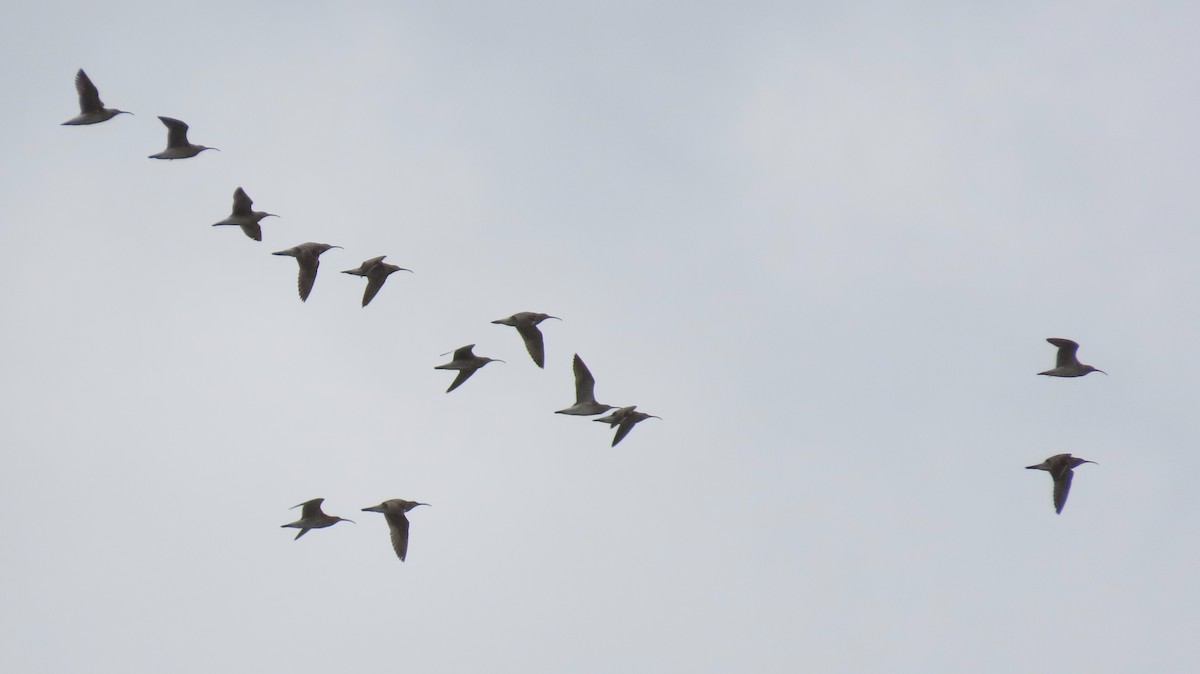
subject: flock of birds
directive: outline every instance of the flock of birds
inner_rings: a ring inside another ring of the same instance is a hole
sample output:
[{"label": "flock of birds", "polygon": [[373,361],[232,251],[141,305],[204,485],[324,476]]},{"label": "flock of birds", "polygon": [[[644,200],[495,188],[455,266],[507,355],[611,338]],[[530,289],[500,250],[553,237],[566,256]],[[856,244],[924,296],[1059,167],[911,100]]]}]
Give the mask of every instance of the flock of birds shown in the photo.
[{"label": "flock of birds", "polygon": [[[597,402],[594,394],[595,380],[580,356],[575,353],[573,361],[575,384],[575,403],[555,413],[578,416],[594,416],[610,412],[595,420],[617,430],[610,445],[614,447],[628,435],[635,425],[649,418],[662,419],[637,410],[635,405],[620,407]],[[81,113],[62,124],[76,126],[100,123],[129,112],[104,106],[96,87],[81,68],[74,77]],[[325,243],[307,242],[271,254],[295,258],[299,267],[297,286],[301,300],[306,301],[311,293],[318,274],[320,256],[329,250],[342,247]],[[409,524],[406,513],[416,507],[428,504],[400,499],[392,499],[362,510],[383,514],[389,526],[393,549],[400,560],[405,561],[408,546]],[[544,339],[538,325],[548,319],[562,320],[544,313],[521,312],[491,322],[516,328],[533,362],[540,368],[545,368]],[[238,226],[248,238],[262,242],[261,220],[276,214],[253,210],[253,201],[241,186],[234,191],[232,213],[212,226]],[[158,116],[168,130],[167,147],[148,158],[170,160],[192,158],[207,150],[219,149],[188,142],[188,125],[179,119]],[[362,299],[362,307],[366,307],[377,295],[390,275],[399,271],[413,271],[385,262],[386,255],[365,260],[359,267],[342,272],[366,278],[367,284]],[[451,360],[434,369],[458,371],[446,392],[451,392],[468,380],[475,372],[496,359],[474,355],[474,343],[455,349]],[[311,529],[324,528],[348,519],[327,515],[322,509],[323,498],[315,498],[292,508],[302,508],[300,519],[281,527],[299,529],[295,541]]]}]

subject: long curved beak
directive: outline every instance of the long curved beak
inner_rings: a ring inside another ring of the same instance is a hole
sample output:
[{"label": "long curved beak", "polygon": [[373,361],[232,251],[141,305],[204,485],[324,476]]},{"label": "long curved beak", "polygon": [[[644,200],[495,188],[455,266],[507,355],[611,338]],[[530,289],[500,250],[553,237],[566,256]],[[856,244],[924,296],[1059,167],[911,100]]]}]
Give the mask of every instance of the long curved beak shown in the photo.
[{"label": "long curved beak", "polygon": [[1107,375],[1107,373],[1105,371],[1097,369],[1097,370],[1094,371],[1100,372]]},{"label": "long curved beak", "polygon": [[547,315],[547,319],[564,320],[560,318],[559,317]]},{"label": "long curved beak", "polygon": [[271,213],[265,213],[263,217],[280,217],[279,215]]}]

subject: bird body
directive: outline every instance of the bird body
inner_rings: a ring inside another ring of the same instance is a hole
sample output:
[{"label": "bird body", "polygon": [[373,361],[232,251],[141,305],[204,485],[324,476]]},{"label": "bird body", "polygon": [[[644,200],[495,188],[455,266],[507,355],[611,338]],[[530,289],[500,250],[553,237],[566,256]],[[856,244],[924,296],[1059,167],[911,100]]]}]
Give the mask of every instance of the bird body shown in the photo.
[{"label": "bird body", "polygon": [[493,361],[504,362],[498,359],[476,356],[473,352],[474,343],[454,350],[452,360],[445,364],[437,366],[433,369],[452,370],[458,370],[459,373],[446,392],[449,393],[458,387],[480,368]]},{"label": "bird body", "polygon": [[323,243],[307,242],[285,250],[271,253],[278,256],[290,256],[296,258],[299,267],[298,284],[299,295],[302,301],[306,301],[313,287],[319,267],[319,256],[330,249],[342,247]]},{"label": "bird body", "polygon": [[260,222],[264,217],[278,217],[277,215],[261,211],[252,211],[253,202],[240,185],[235,191],[233,197],[233,206],[231,215],[212,225],[217,226],[232,225],[239,226],[248,237],[256,241],[262,241]]},{"label": "bird body", "polygon": [[537,326],[541,322],[547,319],[562,320],[557,317],[542,313],[528,312],[520,312],[508,317],[492,321],[493,324],[505,325],[515,327],[523,339],[528,352],[535,363],[540,368],[544,368],[544,345],[543,336]]},{"label": "bird body", "polygon": [[219,150],[215,148],[190,143],[187,138],[188,125],[180,120],[163,116],[159,116],[160,121],[168,128],[168,143],[166,149],[158,153],[149,156],[149,158],[170,160],[188,158],[193,157],[205,150]]},{"label": "bird body", "polygon": [[112,108],[105,108],[99,96],[97,89],[83,69],[79,69],[75,78],[75,84],[78,95],[80,111],[79,115],[61,124],[64,125],[87,125],[99,123],[121,114],[133,114],[128,112]]},{"label": "bird body", "polygon": [[388,256],[384,255],[364,261],[358,268],[341,272],[367,278],[368,283],[364,293],[361,306],[364,307],[368,305],[382,287],[388,276],[398,271],[413,271],[382,261]]},{"label": "bird body", "polygon": [[662,419],[660,417],[636,411],[636,406],[618,408],[606,416],[592,420],[596,422],[607,423],[612,427],[619,427],[611,444],[613,448],[629,433],[636,424],[649,418]]},{"label": "bird body", "polygon": [[1047,338],[1046,341],[1058,348],[1055,368],[1037,374],[1058,377],[1080,377],[1092,372],[1107,373],[1092,366],[1080,363],[1076,355],[1079,344],[1069,339],[1057,338]]},{"label": "bird body", "polygon": [[316,498],[293,507],[293,508],[302,507],[301,518],[294,522],[282,525],[281,528],[296,528],[301,529],[293,540],[297,540],[311,529],[328,527],[341,521],[348,521],[353,523],[353,520],[328,515],[323,512],[321,506],[324,500],[323,498]]},{"label": "bird body", "polygon": [[1053,497],[1056,513],[1061,514],[1070,489],[1073,477],[1073,469],[1085,463],[1095,463],[1097,462],[1077,458],[1068,453],[1050,457],[1040,464],[1029,466],[1025,468],[1044,470],[1050,473],[1054,484]]},{"label": "bird body", "polygon": [[555,412],[561,414],[584,416],[593,416],[614,408],[613,406],[596,402],[594,395],[595,380],[581,358],[575,353],[573,364],[576,388],[576,403],[569,407]]},{"label": "bird body", "polygon": [[383,514],[389,526],[392,545],[396,555],[401,561],[405,561],[408,544],[409,530],[409,522],[405,514],[415,507],[428,504],[409,501],[401,499],[390,499],[378,505],[361,509],[367,512],[377,512]]}]

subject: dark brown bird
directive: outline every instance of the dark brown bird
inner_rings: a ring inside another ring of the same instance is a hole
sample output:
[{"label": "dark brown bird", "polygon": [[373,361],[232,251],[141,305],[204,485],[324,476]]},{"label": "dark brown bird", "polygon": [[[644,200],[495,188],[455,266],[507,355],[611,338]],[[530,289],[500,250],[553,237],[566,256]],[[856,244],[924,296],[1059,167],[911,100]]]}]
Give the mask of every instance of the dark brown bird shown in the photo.
[{"label": "dark brown bird", "polygon": [[378,505],[362,509],[363,511],[383,513],[390,529],[390,536],[393,548],[398,558],[403,562],[406,558],[409,533],[409,523],[405,513],[418,506],[430,504],[408,501],[401,499],[390,499]]},{"label": "dark brown bird", "polygon": [[278,217],[277,215],[266,212],[252,210],[253,202],[240,185],[234,192],[232,212],[230,216],[212,225],[215,226],[235,225],[240,227],[246,236],[256,241],[262,241],[262,236],[260,221],[266,217]]},{"label": "dark brown bird", "polygon": [[328,527],[341,521],[348,521],[353,523],[353,520],[325,514],[320,507],[325,498],[316,498],[293,507],[292,509],[299,507],[303,508],[300,519],[289,524],[281,525],[281,528],[296,528],[301,529],[293,540],[297,540],[311,529]]},{"label": "dark brown bird", "polygon": [[1107,373],[1092,366],[1080,363],[1076,356],[1079,344],[1071,340],[1062,338],[1047,338],[1047,341],[1058,348],[1056,359],[1056,367],[1052,369],[1038,373],[1040,375],[1060,377],[1080,377],[1092,372]]},{"label": "dark brown bird", "polygon": [[180,120],[163,116],[159,116],[160,121],[168,128],[168,141],[167,148],[160,152],[149,156],[149,158],[171,160],[194,157],[205,150],[220,150],[216,148],[190,143],[187,138],[188,125]]},{"label": "dark brown bird", "polygon": [[361,307],[366,307],[379,291],[389,275],[397,271],[408,271],[412,274],[412,270],[406,269],[382,261],[387,257],[384,255],[364,261],[358,268],[341,272],[343,273],[365,277],[369,280],[363,296]]},{"label": "dark brown bird", "polygon": [[[478,370],[490,362],[505,362],[501,360],[473,355],[473,348],[476,344],[470,344],[454,351],[452,361],[435,367],[434,369],[453,370],[459,370],[458,374],[446,392],[448,393],[454,390],[468,379]],[[449,355],[449,351],[442,356]]]},{"label": "dark brown bird", "polygon": [[584,416],[593,416],[615,408],[613,406],[597,402],[594,395],[595,380],[586,365],[576,353],[573,360],[573,367],[575,379],[576,401],[572,406],[555,412],[560,414]]},{"label": "dark brown bird", "polygon": [[288,249],[271,254],[279,256],[291,256],[296,258],[299,268],[298,282],[297,284],[300,297],[304,302],[311,292],[318,272],[320,255],[331,249],[341,247],[323,243],[307,242]]},{"label": "dark brown bird", "polygon": [[613,448],[629,433],[636,424],[649,418],[662,419],[659,417],[636,411],[636,406],[629,406],[620,408],[603,417],[592,420],[597,422],[608,423],[611,427],[619,427],[611,444]]},{"label": "dark brown bird", "polygon": [[540,368],[544,368],[544,345],[543,336],[537,326],[541,322],[547,319],[562,320],[557,317],[542,313],[528,312],[520,312],[508,317],[492,321],[492,323],[515,327],[523,339],[528,352],[535,363]]},{"label": "dark brown bird", "polygon": [[1085,463],[1096,463],[1096,462],[1073,457],[1068,453],[1050,457],[1040,464],[1026,467],[1028,469],[1036,469],[1048,471],[1053,479],[1054,486],[1053,497],[1056,513],[1061,514],[1070,489],[1073,477],[1073,469]]},{"label": "dark brown bird", "polygon": [[133,114],[128,112],[112,108],[105,108],[99,96],[97,89],[83,69],[79,69],[75,78],[75,85],[79,100],[80,114],[61,124],[66,125],[88,125],[106,121],[119,114]]}]

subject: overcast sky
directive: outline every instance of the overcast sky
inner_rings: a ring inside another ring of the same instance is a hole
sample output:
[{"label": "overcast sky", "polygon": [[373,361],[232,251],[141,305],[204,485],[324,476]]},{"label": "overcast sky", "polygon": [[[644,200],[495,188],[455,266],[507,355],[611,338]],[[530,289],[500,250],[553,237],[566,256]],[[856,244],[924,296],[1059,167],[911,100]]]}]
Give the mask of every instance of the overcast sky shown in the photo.
[{"label": "overcast sky", "polygon": [[[1182,2],[851,3],[517,2],[496,3],[26,3],[0,12],[0,212],[6,252],[0,271],[0,505],[0,670],[25,674],[275,672],[974,672],[1197,672],[1200,622],[1198,343],[1198,6]],[[599,400],[656,414],[611,449],[612,430],[585,418],[552,414],[573,403],[572,354],[591,366]],[[136,113],[90,127],[59,126],[78,112],[72,77],[84,67],[107,105]],[[393,497],[432,503],[413,512],[407,563],[393,556],[383,516],[360,510]],[[1086,458],[1062,515],[1054,514],[1049,475],[1023,468],[1064,451]],[[332,243],[307,304],[296,296],[296,262],[268,254],[307,241]],[[515,330],[489,322],[519,311],[545,311],[546,370],[531,363]],[[167,135],[156,114],[184,119],[193,142],[221,148],[181,162],[149,161]],[[213,223],[227,216],[238,185],[268,212],[261,244]],[[1055,363],[1048,336],[1079,340],[1081,360],[1109,372],[1071,380],[1035,376]],[[379,255],[416,273],[394,275],[368,308],[359,308],[364,280],[337,272]],[[494,362],[449,395],[443,353],[470,343]],[[327,512],[356,520],[293,539],[291,506],[321,496]]]}]

